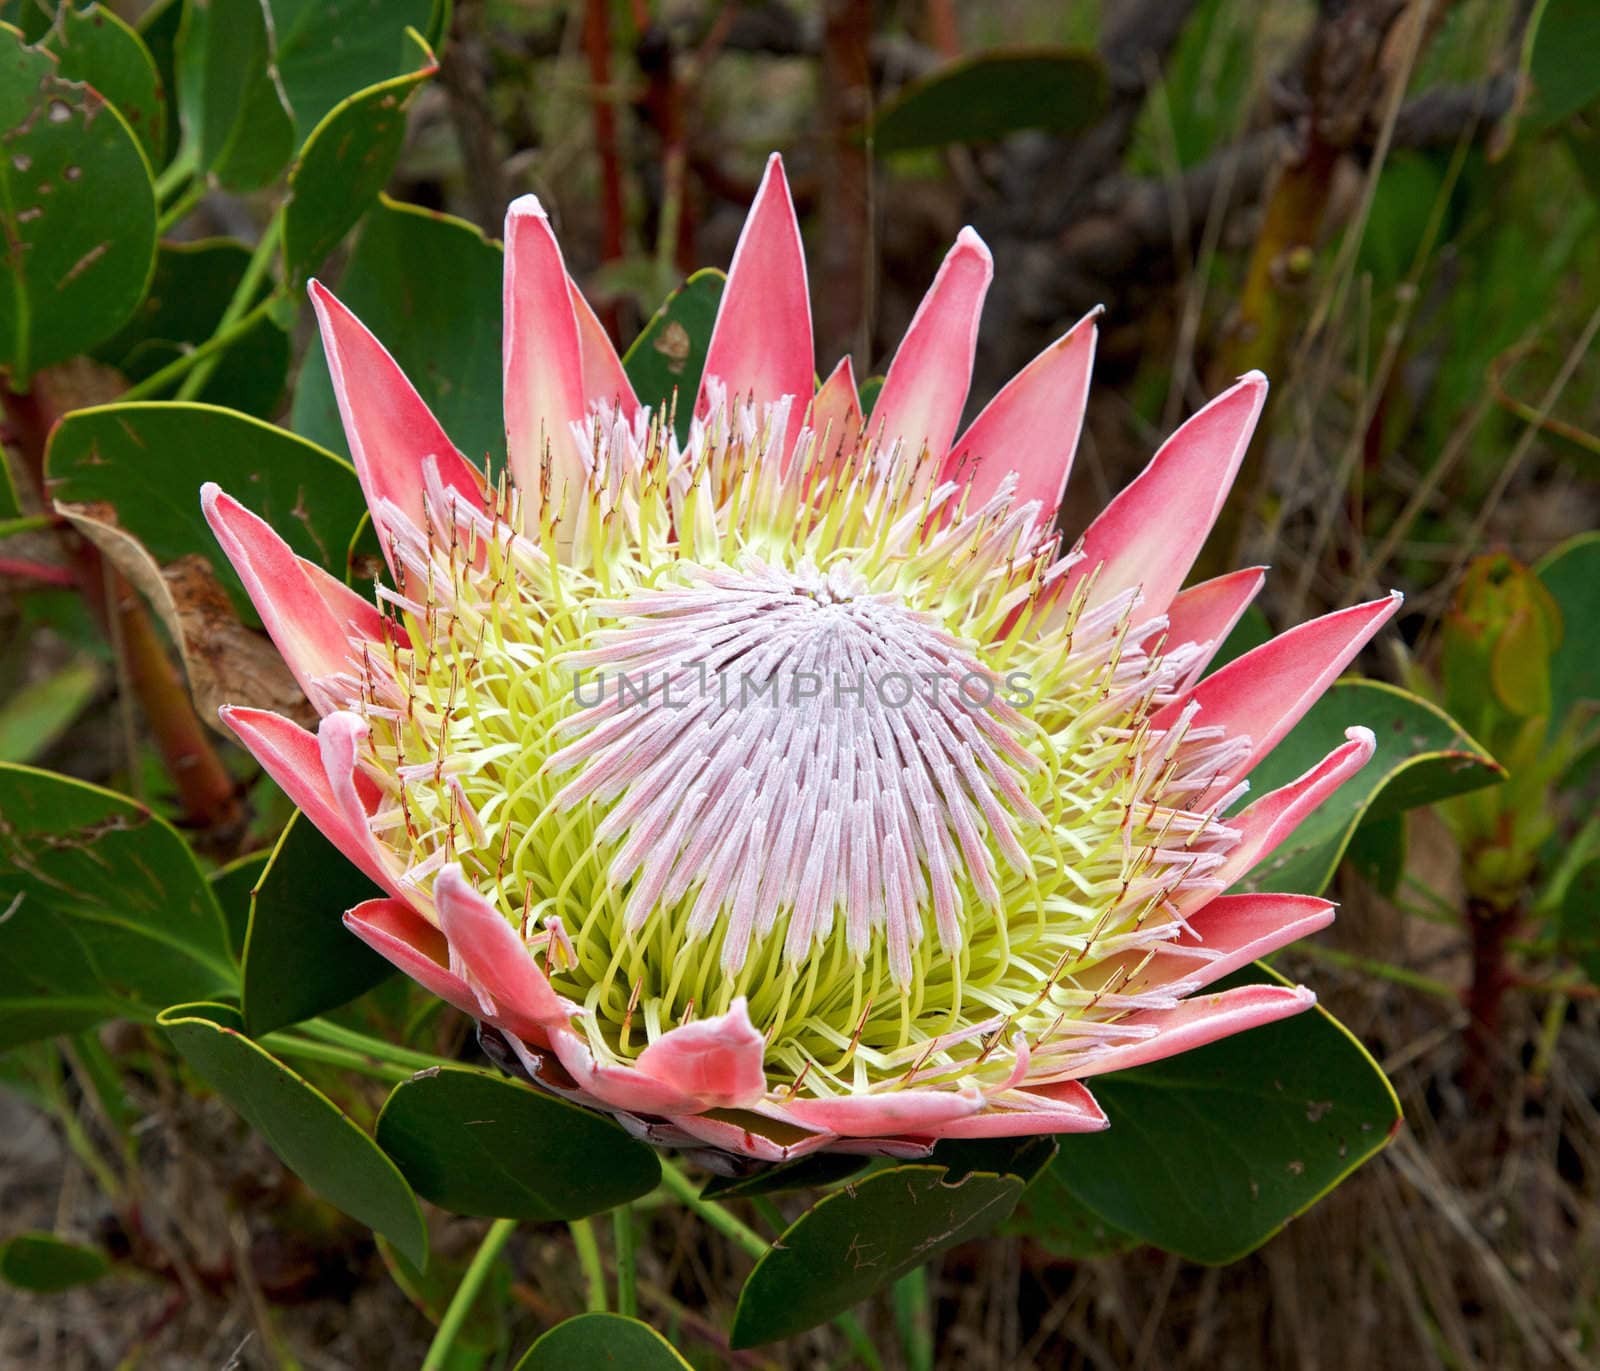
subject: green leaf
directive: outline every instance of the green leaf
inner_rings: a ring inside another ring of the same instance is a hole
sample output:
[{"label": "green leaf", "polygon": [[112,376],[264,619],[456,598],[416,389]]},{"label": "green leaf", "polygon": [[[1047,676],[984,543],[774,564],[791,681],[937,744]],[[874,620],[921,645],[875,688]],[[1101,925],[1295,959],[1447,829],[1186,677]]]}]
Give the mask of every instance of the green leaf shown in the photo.
[{"label": "green leaf", "polygon": [[112,1016],[149,1020],[175,999],[232,992],[237,984],[223,916],[187,845],[171,826],[138,802],[56,774],[0,764],[0,966],[0,1051],[36,1039],[86,1028]]},{"label": "green leaf", "polygon": [[324,1095],[302,1077],[243,1034],[236,1012],[220,1004],[177,1005],[161,1013],[157,1022],[187,1063],[262,1136],[282,1162],[323,1199],[389,1239],[415,1266],[426,1266],[428,1251],[427,1233],[417,1201],[405,1179],[377,1145]]},{"label": "green leaf", "polygon": [[230,945],[235,957],[242,960],[246,944],[253,893],[271,855],[268,851],[256,851],[239,858],[211,874],[209,880],[214,894],[223,912],[229,931]]},{"label": "green leaf", "polygon": [[756,1195],[769,1195],[803,1189],[823,1188],[854,1175],[868,1166],[870,1158],[835,1152],[816,1152],[793,1162],[764,1168],[742,1177],[712,1176],[701,1189],[701,1197],[709,1199],[745,1198]]},{"label": "green leaf", "polygon": [[1557,935],[1563,950],[1577,962],[1592,983],[1600,986],[1600,858],[1581,867],[1569,884],[1562,898],[1557,920]]},{"label": "green leaf", "polygon": [[376,85],[407,70],[416,51],[405,30],[427,31],[432,16],[433,0],[268,0],[273,20],[275,66],[301,143],[313,130],[346,96]]},{"label": "green leaf", "polygon": [[[1111,1122],[1106,1132],[1064,1138],[1049,1183],[1115,1229],[1189,1259],[1212,1264],[1231,1261],[1260,1245],[1384,1146],[1400,1123],[1400,1107],[1387,1080],[1359,1042],[1337,1021],[1319,1008],[1147,1066],[1096,1078],[1089,1083]],[[1053,1234],[1049,1188],[1044,1188],[1030,1212],[1042,1217],[1044,1235]],[[1269,978],[1257,967],[1218,983],[1221,987]]]},{"label": "green leaf", "polygon": [[884,1169],[825,1197],[797,1218],[758,1262],[740,1294],[730,1339],[732,1347],[743,1348],[784,1338],[826,1322],[947,1249],[996,1227],[1010,1214],[1025,1186],[1018,1176],[972,1172],[956,1183],[949,1182],[945,1168],[936,1164],[910,1164]]},{"label": "green leaf", "polygon": [[653,1150],[630,1136],[608,1117],[491,1072],[472,1068],[443,1068],[422,1073],[392,1090],[380,1116],[375,1136],[419,1194],[443,1208],[464,1215],[538,1221],[570,1220],[598,1213],[649,1192],[660,1182],[660,1165]]},{"label": "green leaf", "polygon": [[93,4],[80,12],[68,1],[63,5],[59,23],[44,45],[58,57],[60,75],[69,80],[86,82],[118,110],[140,143],[152,165],[159,164],[166,144],[166,107],[155,62],[138,33],[104,4]]},{"label": "green leaf", "polygon": [[[94,356],[118,368],[131,381],[142,381],[216,333],[252,254],[245,245],[233,239],[209,239],[192,242],[159,244],[154,274],[143,302],[122,330],[94,350]],[[275,411],[286,383],[290,349],[287,335],[269,316],[228,346],[196,399],[266,418]],[[254,306],[271,285],[266,281],[248,305]]]},{"label": "green leaf", "polygon": [[1550,661],[1551,727],[1558,730],[1574,706],[1585,701],[1600,701],[1600,531],[1578,536],[1556,548],[1538,563],[1534,570],[1561,610],[1562,637]]},{"label": "green leaf", "polygon": [[270,182],[291,156],[295,141],[293,120],[273,71],[266,9],[260,0],[198,0],[188,5],[178,42],[180,106],[184,113],[186,136],[193,140],[199,168],[214,172],[220,184],[235,190],[255,189]]},{"label": "green leaf", "polygon": [[951,63],[905,85],[879,109],[871,125],[876,151],[884,154],[962,143],[993,140],[1025,129],[1038,129],[1058,134],[1073,133],[1096,121],[1106,104],[1107,84],[1102,62],[1092,50],[1043,46],[1010,50],[992,50]]},{"label": "green leaf", "polygon": [[[471,461],[504,447],[501,389],[501,252],[499,246],[459,219],[395,202],[384,196],[367,216],[337,291],[342,301],[355,312],[396,359],[447,432]],[[298,433],[339,453],[348,451],[321,348],[308,353],[293,395],[292,425]]]},{"label": "green leaf", "polygon": [[179,91],[177,75],[177,45],[186,7],[183,0],[157,0],[142,13],[137,26],[137,30],[155,65],[167,113],[163,143],[160,154],[154,161],[157,166],[163,168],[170,163],[178,148],[181,134],[181,123],[177,106]]},{"label": "green leaf", "polygon": [[100,664],[91,658],[80,658],[48,676],[22,688],[0,705],[0,762],[23,763],[32,761],[45,753],[71,725],[96,695],[102,679]]},{"label": "green leaf", "polygon": [[514,1371],[599,1371],[605,1368],[621,1368],[627,1371],[686,1371],[690,1366],[657,1331],[636,1319],[608,1313],[589,1313],[569,1318],[544,1334],[515,1366]]},{"label": "green leaf", "polygon": [[1071,1260],[1086,1260],[1120,1253],[1138,1245],[1137,1239],[1117,1228],[1088,1206],[1067,1187],[1064,1168],[1049,1167],[1025,1191],[1014,1216],[1005,1226],[1005,1231],[1034,1238],[1056,1256]]},{"label": "green leaf", "polygon": [[342,914],[357,904],[384,894],[299,812],[282,833],[252,900],[243,964],[243,1016],[250,1034],[258,1037],[345,1004],[385,980],[395,968],[343,927]]},{"label": "green leaf", "polygon": [[38,1294],[51,1294],[99,1279],[109,1268],[108,1257],[98,1249],[69,1242],[45,1232],[23,1232],[10,1238],[0,1245],[0,1278],[12,1286]]},{"label": "green leaf", "polygon": [[398,76],[351,95],[333,108],[311,133],[290,176],[290,198],[284,206],[283,249],[286,275],[299,282],[314,270],[364,214],[387,183],[403,146],[408,108],[419,87],[439,70],[433,53],[414,32],[408,35],[420,51],[422,65],[414,72]]},{"label": "green leaf", "polygon": [[291,433],[246,416],[211,406],[176,401],[106,405],[72,412],[52,432],[45,461],[56,499],[68,504],[104,502],[112,507],[121,528],[138,539],[163,566],[193,554],[207,559],[244,623],[260,623],[239,579],[215,542],[200,507],[199,487],[212,479],[274,527],[296,552],[343,577],[346,548],[366,506],[353,470],[345,461]]},{"label": "green leaf", "polygon": [[726,278],[723,272],[710,268],[697,271],[665,300],[623,356],[623,367],[641,403],[664,412],[677,392],[676,429],[679,440],[686,442],[711,335]]},{"label": "green leaf", "polygon": [[142,380],[175,358],[182,351],[206,341],[215,332],[251,257],[251,249],[236,239],[212,238],[188,242],[160,242],[149,287],[135,312],[118,332],[93,349],[95,357],[121,370],[132,381]]},{"label": "green leaf", "polygon": [[1532,54],[1530,72],[1537,95],[1530,126],[1545,129],[1579,112],[1600,99],[1600,64],[1593,59],[1600,46],[1600,10],[1589,0],[1549,0],[1542,8]]},{"label": "green leaf", "polygon": [[1346,680],[1335,683],[1251,775],[1251,793],[1257,797],[1300,776],[1343,742],[1346,728],[1361,724],[1373,730],[1378,748],[1373,759],[1308,817],[1284,844],[1243,879],[1241,889],[1319,894],[1329,883],[1358,825],[1501,781],[1505,773],[1487,752],[1437,707],[1394,686],[1372,681]]},{"label": "green leaf", "polygon": [[0,260],[0,363],[18,384],[37,371],[80,353],[116,331],[137,306],[152,271],[156,233],[156,204],[149,166],[127,122],[92,88],[63,78],[52,55],[23,45],[17,31],[0,24],[0,128],[9,130],[0,162],[0,231],[9,247]]}]

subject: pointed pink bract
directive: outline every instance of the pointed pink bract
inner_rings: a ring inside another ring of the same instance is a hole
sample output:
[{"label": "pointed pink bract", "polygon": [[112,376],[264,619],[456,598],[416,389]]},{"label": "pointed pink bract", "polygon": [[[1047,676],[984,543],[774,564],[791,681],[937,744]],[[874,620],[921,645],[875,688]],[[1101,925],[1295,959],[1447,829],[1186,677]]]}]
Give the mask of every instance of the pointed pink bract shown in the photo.
[{"label": "pointed pink bract", "polygon": [[992,400],[950,451],[941,479],[959,479],[963,471],[970,472],[969,507],[979,507],[993,495],[1008,472],[1018,472],[1015,502],[1040,501],[1040,523],[1049,526],[1059,509],[1081,432],[1097,339],[1098,307],[1028,364]]},{"label": "pointed pink bract", "polygon": [[962,229],[911,322],[894,357],[870,417],[869,432],[883,449],[902,441],[913,455],[925,446],[933,461],[927,482],[940,471],[958,426],[970,387],[981,309],[993,272],[992,258],[985,244],[971,228]]},{"label": "pointed pink bract", "polygon": [[[391,501],[420,527],[424,526],[422,469],[425,458],[436,457],[444,486],[455,489],[474,507],[483,508],[482,476],[455,447],[388,351],[330,291],[313,279],[308,288],[317,317],[334,392],[357,473],[375,521],[383,501]],[[388,557],[387,540],[380,538]]]},{"label": "pointed pink bract", "polygon": [[[798,432],[800,415],[813,392],[815,371],[811,313],[805,261],[798,223],[780,157],[775,152],[770,158],[732,259],[708,348],[703,376],[727,384],[730,402],[748,397],[760,406],[793,396],[787,443],[791,447]],[[695,413],[704,414],[710,405],[706,381],[702,382]]]},{"label": "pointed pink bract", "polygon": [[1251,373],[1195,414],[1168,439],[1142,473],[1109,504],[1086,530],[1082,542],[1084,558],[1068,585],[1099,569],[1088,604],[1099,605],[1132,586],[1142,587],[1142,609],[1148,616],[1163,613],[1181,586],[1212,527],[1245,454],[1266,397],[1267,381],[1260,373]]},{"label": "pointed pink bract", "polygon": [[503,290],[503,381],[507,460],[516,485],[531,499],[539,492],[546,453],[551,461],[551,499],[575,502],[585,460],[571,426],[583,423],[587,410],[579,329],[566,269],[545,212],[535,196],[525,195],[512,202],[506,214]]},{"label": "pointed pink bract", "polygon": [[1287,734],[1372,637],[1398,610],[1402,597],[1396,594],[1303,623],[1228,663],[1152,718],[1152,727],[1168,727],[1191,700],[1201,706],[1195,721],[1201,727],[1223,725],[1229,736],[1248,735],[1252,744],[1248,757],[1216,782],[1220,792],[1246,776]]}]

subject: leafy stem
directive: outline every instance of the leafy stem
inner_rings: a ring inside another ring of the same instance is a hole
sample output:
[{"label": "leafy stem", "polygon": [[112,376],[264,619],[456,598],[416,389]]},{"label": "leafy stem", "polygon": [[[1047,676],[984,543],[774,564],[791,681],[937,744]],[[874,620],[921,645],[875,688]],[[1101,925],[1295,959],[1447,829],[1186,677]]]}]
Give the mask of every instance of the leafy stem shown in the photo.
[{"label": "leafy stem", "polygon": [[[197,354],[209,347],[252,312],[251,302],[269,271],[281,237],[283,217],[281,207],[266,226],[211,339],[196,350]],[[190,371],[176,395],[178,400],[192,400],[199,394],[215,370],[217,360],[213,349]]]},{"label": "leafy stem", "polygon": [[[277,295],[270,295],[232,324],[221,328],[207,340],[127,390],[119,399],[123,402],[145,400],[159,393],[186,375],[192,380],[197,368],[205,367],[208,378],[215,366],[215,357],[258,323],[276,305]],[[179,392],[179,398],[192,398],[187,383]]]}]

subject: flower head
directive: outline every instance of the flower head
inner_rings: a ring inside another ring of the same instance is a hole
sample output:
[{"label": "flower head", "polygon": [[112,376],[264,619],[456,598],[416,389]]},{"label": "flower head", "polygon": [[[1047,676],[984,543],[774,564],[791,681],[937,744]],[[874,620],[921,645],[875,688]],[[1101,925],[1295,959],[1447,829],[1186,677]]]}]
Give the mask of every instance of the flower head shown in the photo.
[{"label": "flower head", "polygon": [[209,520],[322,721],[315,737],[273,714],[231,707],[226,720],[308,816],[388,893],[345,914],[353,932],[439,995],[498,1030],[538,1083],[616,1114],[643,1137],[778,1160],[828,1146],[918,1154],[939,1138],[1093,1130],[1106,1123],[1082,1079],[1166,1056],[1308,1007],[1305,989],[1262,985],[1205,993],[1224,974],[1328,922],[1332,907],[1310,896],[1222,894],[1373,752],[1365,729],[1291,785],[1239,808],[1250,772],[1397,607],[1394,596],[1310,622],[1204,678],[1211,656],[1263,582],[1257,568],[1180,590],[1241,460],[1267,391],[1249,375],[1190,419],[1069,550],[1052,529],[1082,420],[1097,321],[1086,317],[1021,372],[958,437],[991,257],[966,229],[941,267],[866,418],[847,358],[818,389],[799,232],[779,160],[772,159],[732,263],[685,442],[675,436],[671,397],[637,397],[604,332],[568,277],[545,215],[530,196],[510,207],[505,253],[505,462],[491,479],[457,451],[381,345],[319,284],[312,288],[341,414],[392,576],[372,604],[291,553],[271,529],[213,486],[202,495]]}]

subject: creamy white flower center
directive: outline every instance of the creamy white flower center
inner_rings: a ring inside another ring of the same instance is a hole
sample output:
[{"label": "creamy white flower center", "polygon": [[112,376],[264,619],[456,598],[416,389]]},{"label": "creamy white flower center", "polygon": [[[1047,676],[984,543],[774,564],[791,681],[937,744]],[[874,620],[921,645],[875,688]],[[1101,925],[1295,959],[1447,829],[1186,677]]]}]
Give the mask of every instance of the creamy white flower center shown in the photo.
[{"label": "creamy white flower center", "polygon": [[595,837],[615,847],[609,875],[628,889],[627,926],[637,931],[658,905],[694,896],[687,932],[699,938],[726,916],[721,961],[730,974],[744,966],[752,935],[763,940],[788,910],[785,956],[798,962],[842,914],[849,951],[864,955],[876,930],[887,936],[891,968],[906,979],[929,907],[945,951],[960,947],[962,909],[970,901],[992,908],[1000,901],[995,852],[1023,872],[1029,867],[1019,831],[1045,822],[1028,793],[1026,776],[1042,766],[1021,740],[1026,728],[1001,680],[930,614],[909,608],[895,592],[875,592],[845,564],[823,572],[807,562],[791,572],[750,557],[738,567],[689,567],[676,583],[640,589],[621,601],[593,606],[616,623],[592,634],[592,647],[565,659],[582,709],[562,730],[574,739],[550,760],[553,770],[577,769],[557,799],[565,807],[593,798],[612,805]]}]

